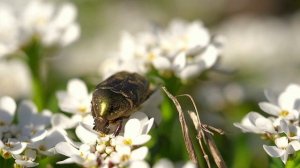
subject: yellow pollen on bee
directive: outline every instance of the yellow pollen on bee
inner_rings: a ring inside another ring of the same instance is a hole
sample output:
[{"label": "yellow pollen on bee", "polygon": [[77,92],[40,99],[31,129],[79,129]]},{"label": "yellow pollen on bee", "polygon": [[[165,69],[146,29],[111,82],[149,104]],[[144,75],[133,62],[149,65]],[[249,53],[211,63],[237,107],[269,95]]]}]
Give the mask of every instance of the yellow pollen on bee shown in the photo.
[{"label": "yellow pollen on bee", "polygon": [[128,146],[132,145],[132,140],[133,139],[127,138],[123,140],[123,143],[126,145],[130,145]]},{"label": "yellow pollen on bee", "polygon": [[290,111],[284,110],[282,110],[279,114],[279,116],[284,117],[288,116],[289,112]]}]

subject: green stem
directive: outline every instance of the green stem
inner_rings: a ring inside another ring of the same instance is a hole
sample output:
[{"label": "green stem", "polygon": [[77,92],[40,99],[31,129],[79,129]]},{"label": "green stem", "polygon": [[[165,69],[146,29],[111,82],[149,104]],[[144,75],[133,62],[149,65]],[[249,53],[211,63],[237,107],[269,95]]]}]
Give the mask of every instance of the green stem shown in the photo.
[{"label": "green stem", "polygon": [[300,152],[296,152],[294,155],[290,155],[290,156],[285,166],[285,168],[300,168]]},{"label": "green stem", "polygon": [[45,88],[42,77],[42,73],[43,53],[43,48],[38,38],[33,38],[29,44],[29,45],[24,47],[24,50],[27,56],[27,60],[30,70],[32,77],[32,89],[33,95],[32,93],[34,103],[35,103],[39,111],[45,107]]}]

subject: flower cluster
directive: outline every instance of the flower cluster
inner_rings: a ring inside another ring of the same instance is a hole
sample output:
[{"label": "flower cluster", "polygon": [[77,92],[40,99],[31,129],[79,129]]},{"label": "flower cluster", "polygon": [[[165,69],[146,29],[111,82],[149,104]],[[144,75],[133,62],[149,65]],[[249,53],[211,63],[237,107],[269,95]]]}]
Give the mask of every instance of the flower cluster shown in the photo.
[{"label": "flower cluster", "polygon": [[289,155],[294,153],[300,150],[300,135],[299,118],[300,110],[299,106],[300,94],[300,86],[295,84],[290,84],[278,97],[270,92],[266,92],[266,96],[270,102],[263,102],[259,103],[260,108],[265,112],[271,116],[266,117],[256,112],[251,112],[246,115],[240,123],[233,124],[244,132],[249,132],[263,135],[274,143],[274,146],[262,145],[267,154],[273,157],[280,157],[283,162],[286,163]]},{"label": "flower cluster", "polygon": [[77,13],[75,6],[69,3],[65,3],[58,7],[54,4],[48,1],[42,0],[35,0],[25,1],[24,3],[14,0],[10,1],[0,1],[0,28],[0,57],[14,52],[24,45],[33,38],[37,38],[46,46],[65,46],[73,42],[79,37],[80,31],[79,25],[75,21]]},{"label": "flower cluster", "polygon": [[[7,159],[13,157],[17,166],[24,167],[34,167],[38,165],[35,161],[37,155],[45,155],[47,156],[55,154],[54,148],[57,143],[61,142],[66,140],[65,135],[67,134],[63,130],[58,128],[53,121],[51,111],[45,110],[40,113],[37,112],[36,108],[32,102],[28,101],[22,101],[17,110],[16,102],[12,98],[8,97],[2,97],[0,100],[0,154],[3,158]],[[13,121],[15,115],[17,115],[17,125]]]},{"label": "flower cluster", "polygon": [[166,76],[174,75],[182,80],[186,80],[198,76],[202,71],[211,67],[215,64],[220,54],[219,43],[217,39],[212,37],[208,31],[202,24],[201,22],[185,23],[186,22],[176,20],[171,23],[167,29],[142,32],[135,35],[125,32],[122,37],[120,43],[120,48],[118,56],[109,58],[101,65],[100,72],[102,76],[106,77],[118,71],[123,70],[137,72],[141,74],[149,73],[152,69],[158,71],[161,75]]},{"label": "flower cluster", "polygon": [[58,162],[58,164],[76,163],[85,167],[125,167],[135,163],[135,161],[142,161],[146,156],[148,152],[148,148],[143,145],[150,140],[151,136],[148,133],[153,124],[153,118],[149,119],[144,113],[140,112],[136,112],[129,118],[125,125],[124,129],[119,136],[115,136],[112,134],[105,135],[100,133],[93,130],[93,120],[90,115],[90,119],[86,118],[86,121],[82,123],[76,127],[76,134],[81,142],[75,143],[71,141],[67,142],[62,142],[56,145],[55,149],[59,153],[68,157],[68,158],[62,161]]}]

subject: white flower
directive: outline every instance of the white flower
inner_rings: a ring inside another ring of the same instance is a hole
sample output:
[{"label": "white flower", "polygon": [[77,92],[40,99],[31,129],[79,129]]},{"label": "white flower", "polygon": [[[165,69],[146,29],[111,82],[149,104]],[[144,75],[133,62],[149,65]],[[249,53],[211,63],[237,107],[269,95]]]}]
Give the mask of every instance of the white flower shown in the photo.
[{"label": "white flower", "polygon": [[131,148],[127,146],[122,146],[124,147],[119,148],[118,147],[116,152],[112,154],[111,159],[112,157],[112,162],[115,164],[126,165],[130,163],[131,162],[145,159],[145,156],[146,158],[148,152],[148,148],[146,147],[141,147],[134,150],[131,150]]},{"label": "white flower", "polygon": [[[93,125],[83,124],[85,123],[80,123],[76,128],[75,132],[77,136],[81,141],[82,142],[86,144],[92,145],[96,144],[97,138],[98,140],[99,134],[95,131],[93,129]],[[90,138],[87,138],[88,137]]]},{"label": "white flower", "polygon": [[9,54],[13,52],[17,49],[18,43],[18,34],[19,36],[18,24],[17,19],[11,8],[7,5],[0,2],[0,47],[0,57]]},{"label": "white flower", "polygon": [[157,71],[162,75],[167,74],[173,74],[183,80],[185,80],[196,77],[204,70],[212,67],[216,62],[220,54],[220,50],[217,46],[206,28],[204,28],[200,22],[187,23],[179,21],[175,21],[171,23],[169,29],[137,33],[135,36],[128,33],[123,33],[120,45],[120,50],[118,56],[110,58],[101,65],[100,74],[105,77],[109,74],[122,70],[144,74],[151,71],[153,67]]},{"label": "white flower", "polygon": [[117,148],[119,148],[121,145],[121,149],[124,145],[127,146],[131,146],[142,145],[149,141],[151,138],[151,136],[147,134],[153,124],[153,118],[149,120],[148,120],[146,115],[144,113],[136,112],[135,114],[131,116],[131,117],[127,122],[125,126],[124,133],[124,135],[122,136],[117,136],[116,139]]},{"label": "white flower", "polygon": [[299,86],[295,84],[290,84],[285,90],[285,91],[280,94],[277,100],[277,103],[279,104],[274,104],[276,105],[267,102],[263,102],[259,103],[260,108],[267,113],[272,115],[275,116],[279,117],[279,119],[294,120],[299,118],[299,110],[298,112],[300,105],[299,107],[300,97],[300,86]]},{"label": "white flower", "polygon": [[153,168],[174,168],[174,166],[172,162],[170,160],[166,159],[162,158],[164,159],[161,159],[153,165]]},{"label": "white flower", "polygon": [[4,143],[1,140],[0,143],[0,150],[2,154],[2,156],[7,155],[6,152],[10,153],[11,154],[21,154],[25,149],[27,145],[27,143],[19,141],[20,140],[14,139],[8,139],[8,141]]},{"label": "white flower", "polygon": [[287,121],[285,120],[281,120],[280,123],[280,128],[286,135],[290,140],[299,140],[300,138],[300,128],[299,126],[287,123]]},{"label": "white flower", "polygon": [[176,52],[184,50],[188,50],[193,49],[196,47],[205,47],[209,42],[211,37],[207,29],[203,27],[202,23],[196,21],[191,23],[187,23],[183,21],[179,20],[175,20],[170,23],[170,24],[167,30],[166,30],[160,34],[160,43],[164,50]]},{"label": "white flower", "polygon": [[153,168],[176,168],[174,167],[178,168],[176,167],[180,168],[196,168],[196,165],[190,161],[187,162],[183,164],[176,164],[176,166],[168,159],[164,158],[162,158],[153,165]]},{"label": "white flower", "polygon": [[40,36],[42,43],[48,46],[50,45],[58,44],[62,46],[66,46],[78,38],[80,33],[79,26],[75,22],[76,15],[77,11],[74,5],[67,3],[63,4],[59,7],[57,7],[52,3],[45,1],[31,0],[25,7],[21,19],[22,29],[25,33],[25,37],[24,37],[26,41],[36,34]]},{"label": "white flower", "polygon": [[81,122],[77,127],[75,131],[77,136],[80,140],[82,144],[75,143],[71,141],[63,142],[57,144],[55,148],[57,152],[68,157],[67,159],[59,162],[57,162],[61,164],[72,163],[76,163],[83,166],[87,167],[96,166],[105,167],[109,167],[109,165],[114,165],[118,167],[128,166],[135,161],[142,160],[146,157],[148,150],[147,148],[142,146],[145,143],[152,137],[146,133],[148,133],[153,124],[153,119],[149,120],[147,116],[143,113],[139,112],[135,112],[128,120],[125,125],[125,129],[121,129],[120,135],[116,137],[113,134],[109,135],[102,134],[93,130],[93,121],[91,115],[86,116],[86,121]]},{"label": "white flower", "polygon": [[29,145],[28,143],[28,147],[36,150],[40,153],[44,155],[51,155],[55,154],[54,148],[56,144],[66,141],[65,138],[65,137],[60,131],[54,130],[53,131],[49,131],[49,132],[45,138],[44,136],[44,139],[30,143]]},{"label": "white flower", "polygon": [[287,137],[282,137],[275,139],[275,142],[276,146],[271,146],[263,145],[263,147],[267,154],[271,156],[272,157],[280,157],[283,162],[286,163],[289,154],[292,154],[299,150],[300,150],[300,142],[295,140],[290,142],[289,141]]},{"label": "white flower", "polygon": [[64,130],[66,129],[73,128],[77,123],[74,122],[74,118],[70,118],[63,114],[59,113],[55,113],[55,115],[54,113],[51,119],[51,124],[54,129]]},{"label": "white flower", "polygon": [[10,97],[1,97],[0,100],[0,127],[11,124],[14,117],[14,116],[16,109],[16,104],[14,100]]},{"label": "white flower", "polygon": [[36,158],[36,151],[31,149],[26,149],[24,153],[24,155],[13,155],[14,159],[15,159],[15,163],[20,166],[27,167],[35,167],[39,165],[38,163],[34,162]]},{"label": "white flower", "polygon": [[184,61],[182,60],[180,61],[181,65],[179,64],[181,66],[176,66],[176,62],[174,60],[174,68],[176,73],[178,77],[185,80],[190,78],[195,77],[200,74],[203,70],[210,68],[215,64],[220,54],[220,53],[219,49],[215,46],[214,45],[210,45],[206,47],[203,52],[195,53],[197,54],[189,56],[188,53],[185,53]]},{"label": "white flower", "polygon": [[14,59],[7,60],[3,59],[0,62],[0,77],[2,80],[0,83],[0,88],[6,88],[0,90],[0,95],[9,95],[14,98],[20,98],[28,96],[31,90],[31,78],[30,73],[28,67],[28,65],[24,64],[25,63],[20,60]]},{"label": "white flower", "polygon": [[21,140],[23,141],[30,142],[37,141],[42,139],[46,136],[46,132],[48,132],[44,129],[50,125],[51,116],[51,112],[45,109],[42,113],[38,113],[36,107],[32,102],[28,101],[22,101],[20,105],[19,106],[17,113],[18,119],[18,124],[17,126],[19,131],[16,136]]},{"label": "white flower", "polygon": [[260,134],[265,133],[276,133],[273,123],[273,121],[263,116],[256,112],[250,112],[243,118],[241,123],[234,123],[235,126],[239,128],[244,132],[251,132]]},{"label": "white flower", "polygon": [[137,161],[132,161],[129,166],[129,168],[138,168],[136,167],[141,168],[150,168],[150,166],[147,162],[140,160],[135,160]]},{"label": "white flower", "polygon": [[92,96],[88,92],[87,88],[85,84],[82,80],[78,79],[73,79],[68,82],[67,87],[67,91],[61,91],[57,92],[57,96],[59,104],[59,106],[63,111],[75,114],[83,117],[89,113],[91,112],[91,102]]},{"label": "white flower", "polygon": [[96,166],[97,164],[96,160],[97,158],[95,154],[90,151],[90,146],[85,144],[82,144],[79,148],[79,149],[76,148],[70,144],[66,142],[59,142],[55,147],[56,151],[61,154],[70,157],[66,159],[56,163],[61,164],[63,164],[76,163],[85,167],[89,167]]}]

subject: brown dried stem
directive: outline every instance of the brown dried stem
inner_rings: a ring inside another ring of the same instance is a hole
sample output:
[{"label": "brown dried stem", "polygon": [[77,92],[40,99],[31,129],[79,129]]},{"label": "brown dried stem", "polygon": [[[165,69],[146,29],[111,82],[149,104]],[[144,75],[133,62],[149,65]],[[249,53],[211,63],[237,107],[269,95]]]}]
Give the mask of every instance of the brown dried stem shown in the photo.
[{"label": "brown dried stem", "polygon": [[196,153],[195,153],[193,145],[190,137],[189,134],[188,126],[187,126],[183,112],[180,104],[176,98],[170,93],[169,93],[165,87],[162,87],[162,88],[170,99],[172,100],[176,107],[179,115],[179,119],[181,126],[184,139],[187,150],[190,158],[193,163],[200,166],[196,157]]},{"label": "brown dried stem", "polygon": [[190,111],[188,111],[189,115],[192,120],[196,130],[198,132],[197,137],[201,150],[206,162],[208,168],[210,168],[211,167],[208,155],[207,154],[204,147],[204,144],[208,146],[209,151],[214,160],[214,161],[218,168],[226,168],[226,165],[214,141],[212,137],[215,134],[212,132],[216,132],[220,134],[224,134],[224,132],[220,129],[215,128],[211,126],[204,124],[202,124],[199,115],[196,105],[193,99],[190,95],[186,94],[175,96],[169,93],[165,87],[162,87],[162,88],[170,99],[172,100],[175,105],[179,115],[179,119],[181,126],[185,142],[186,147],[190,158],[192,161],[200,167],[199,163],[196,157],[196,154],[194,150],[192,142],[190,138],[189,131],[183,112],[182,108],[176,97],[184,96],[189,98],[193,104],[194,108],[196,112]]}]

